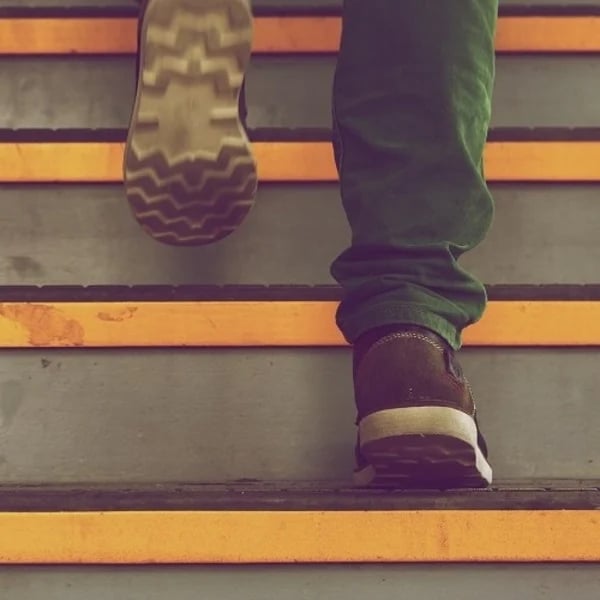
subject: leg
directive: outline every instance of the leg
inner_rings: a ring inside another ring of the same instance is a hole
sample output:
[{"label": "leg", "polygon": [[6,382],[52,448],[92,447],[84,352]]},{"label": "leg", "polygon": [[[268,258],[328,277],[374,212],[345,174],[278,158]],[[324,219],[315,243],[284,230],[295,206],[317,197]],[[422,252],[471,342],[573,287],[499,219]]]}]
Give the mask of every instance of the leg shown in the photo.
[{"label": "leg", "polygon": [[345,209],[352,229],[352,246],[335,261],[331,272],[348,292],[338,314],[338,324],[351,343],[371,328],[394,323],[416,324],[432,329],[457,349],[462,328],[480,318],[487,300],[482,284],[458,265],[458,257],[482,240],[491,222],[493,206],[482,172],[482,156],[490,115],[497,0],[370,0],[346,0],[344,6],[344,30],[334,89],[334,118],[337,135],[336,146]]},{"label": "leg", "polygon": [[250,146],[243,124],[244,116],[239,104],[245,69],[249,62],[251,49],[252,17],[248,0],[143,0],[139,36],[138,85],[126,148],[124,168],[126,194],[135,216],[145,230],[157,240],[174,245],[201,245],[221,239],[237,228],[252,206],[257,183],[256,169]]},{"label": "leg", "polygon": [[479,319],[487,302],[483,285],[458,265],[459,256],[480,242],[490,226],[494,205],[483,175],[482,158],[489,122],[494,69],[494,37],[497,15],[497,0],[345,0],[343,36],[334,87],[334,144],[340,177],[343,201],[352,230],[352,244],[332,265],[332,273],[347,292],[338,312],[338,325],[355,348],[354,376],[359,428],[356,482],[393,486],[481,486],[492,481],[485,443],[478,430],[472,393],[454,356],[464,327]]}]

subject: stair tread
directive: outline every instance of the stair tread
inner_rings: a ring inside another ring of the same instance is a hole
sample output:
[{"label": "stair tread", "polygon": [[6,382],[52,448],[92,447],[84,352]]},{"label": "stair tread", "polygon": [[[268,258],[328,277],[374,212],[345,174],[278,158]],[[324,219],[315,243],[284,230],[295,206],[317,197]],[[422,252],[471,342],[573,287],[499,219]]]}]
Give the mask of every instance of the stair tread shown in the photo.
[{"label": "stair tread", "polygon": [[221,511],[254,510],[327,510],[347,511],[378,510],[589,510],[600,509],[600,480],[518,480],[500,482],[485,490],[410,490],[394,491],[353,489],[345,482],[281,482],[243,481],[224,483],[157,483],[121,484],[95,483],[27,485],[0,485],[0,512],[37,512],[119,510],[217,510]]},{"label": "stair tread", "polygon": [[[0,128],[0,143],[6,144],[15,143],[55,143],[82,142],[96,143],[103,142],[120,143],[125,142],[127,131],[121,128],[95,128]],[[583,127],[499,127],[491,128],[488,135],[488,142],[559,142],[596,141],[600,140],[600,127],[595,126]],[[332,129],[316,127],[258,127],[248,129],[249,138],[254,142],[330,142]]]},{"label": "stair tread", "polygon": [[[17,0],[9,0],[0,4],[0,15],[25,15],[32,14],[36,16],[44,14],[78,15],[82,14],[119,15],[137,15],[137,5],[131,0],[57,0],[53,1],[31,0],[22,3]],[[274,15],[306,14],[315,15],[319,14],[324,15],[337,14],[341,12],[342,0],[253,0],[253,9],[255,14]],[[500,1],[500,14],[513,15],[537,15],[554,14],[575,15],[600,13],[600,3],[596,0],[590,0],[573,3],[566,1],[562,4],[550,3],[536,3],[524,1],[516,4]]]},{"label": "stair tread", "polygon": [[[124,148],[121,142],[79,143],[0,143],[0,183],[117,183],[123,180],[122,163]],[[600,154],[600,141],[579,141],[489,142],[486,146],[484,164],[489,182],[588,183],[597,182],[600,178],[597,167]],[[258,175],[260,183],[337,183],[339,179],[330,142],[254,142],[252,146],[258,165]],[[62,162],[56,163],[56,155],[62,156]]]},{"label": "stair tread", "polygon": [[[40,17],[34,8],[29,10],[29,18],[18,18],[25,15],[21,12],[4,11],[6,17],[0,24],[0,55],[26,55],[105,54],[134,54],[137,48],[135,15],[119,16],[100,11],[76,18],[67,18],[78,16],[74,9],[61,16],[51,13]],[[499,19],[496,49],[499,54],[541,52],[560,53],[595,53],[600,50],[597,33],[599,25],[598,15],[586,11],[585,15],[561,14],[528,14],[521,11],[516,14],[503,14]],[[310,10],[300,9],[304,16],[298,14],[298,10],[278,9],[279,16],[268,16],[272,9],[254,5],[256,15],[253,54],[334,54],[338,52],[341,27],[340,16],[326,16],[340,12],[321,5]],[[27,45],[27,40],[36,40],[33,44]]]},{"label": "stair tread", "polygon": [[[298,300],[307,301],[336,301],[342,298],[342,289],[336,285],[189,285],[157,285],[42,285],[0,285],[0,302],[83,302],[116,301],[272,301]],[[593,301],[600,300],[600,284],[495,284],[486,286],[488,297],[491,301],[543,301]]]},{"label": "stair tread", "polygon": [[[263,301],[128,301],[115,302],[8,302],[0,305],[0,315],[6,324],[0,331],[0,345],[5,348],[54,347],[255,347],[259,346],[282,347],[342,347],[348,345],[334,322],[338,301],[277,300]],[[595,346],[600,345],[600,301],[544,301],[491,301],[482,320],[464,331],[463,342],[464,346],[542,346],[546,347]]]},{"label": "stair tread", "polygon": [[[211,486],[212,496],[201,486],[167,484],[162,490],[164,502],[160,507],[156,489],[149,490],[153,503],[140,504],[141,487],[137,486],[136,504],[121,504],[105,495],[105,506],[66,505],[79,497],[102,498],[100,486],[91,493],[82,485],[78,492],[63,486],[63,502],[49,505],[47,488],[37,498],[45,498],[45,505],[7,508],[8,498],[16,499],[17,491],[0,488],[4,509],[0,511],[0,560],[6,564],[266,564],[298,563],[577,562],[600,562],[599,482],[594,481],[577,491],[568,491],[573,481],[558,489],[525,490],[505,489],[505,493],[514,495],[509,505],[475,506],[475,498],[496,498],[500,490],[447,493],[422,492],[408,493],[359,492],[322,483],[306,488],[277,484],[270,490],[257,483],[262,495],[250,484]],[[529,495],[530,504],[515,501],[515,494]],[[531,502],[536,493],[554,503]],[[578,502],[559,502],[558,496],[566,498],[573,493]],[[31,486],[21,498],[36,498]],[[456,498],[467,498],[471,504],[458,505]],[[438,498],[438,505],[431,504],[431,498]],[[413,504],[399,500],[411,497]],[[217,498],[228,504],[216,505]],[[165,504],[170,498],[179,503]]]}]

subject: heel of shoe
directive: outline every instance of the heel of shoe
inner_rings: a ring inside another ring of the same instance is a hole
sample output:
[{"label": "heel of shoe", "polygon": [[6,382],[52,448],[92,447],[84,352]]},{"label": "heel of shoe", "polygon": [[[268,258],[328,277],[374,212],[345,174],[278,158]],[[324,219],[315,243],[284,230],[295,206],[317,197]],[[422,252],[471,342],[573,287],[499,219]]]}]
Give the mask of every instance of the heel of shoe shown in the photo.
[{"label": "heel of shoe", "polygon": [[402,488],[411,487],[434,488],[471,487],[485,487],[491,483],[492,471],[478,444],[477,425],[472,417],[459,410],[442,406],[396,408],[379,411],[364,418],[359,425],[361,446],[359,450],[369,465],[355,473],[354,482],[360,486],[392,487]]}]

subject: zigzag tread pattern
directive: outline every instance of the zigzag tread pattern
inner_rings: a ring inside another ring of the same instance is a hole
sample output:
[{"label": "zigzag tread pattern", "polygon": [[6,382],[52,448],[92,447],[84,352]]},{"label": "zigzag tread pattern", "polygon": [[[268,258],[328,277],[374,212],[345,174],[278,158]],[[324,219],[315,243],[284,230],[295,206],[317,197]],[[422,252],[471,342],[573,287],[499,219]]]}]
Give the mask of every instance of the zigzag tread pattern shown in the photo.
[{"label": "zigzag tread pattern", "polygon": [[251,51],[251,18],[245,0],[204,0],[194,2],[190,0],[174,0],[168,6],[164,3],[168,0],[154,0],[155,4],[150,4],[146,38],[147,54],[144,66],[144,83],[164,90],[174,77],[192,77],[200,75],[212,77],[216,88],[225,92],[238,89],[242,82],[241,70],[248,61]]},{"label": "zigzag tread pattern", "polygon": [[[208,167],[205,160],[186,160],[167,167],[164,156],[159,153],[153,154],[141,163],[138,170],[130,174],[127,190],[127,196],[136,217],[145,230],[158,240],[166,243],[178,245],[206,244],[227,236],[239,226],[251,208],[257,185],[255,165],[249,150],[244,157],[223,149],[219,157],[230,156],[220,169],[217,162]],[[161,178],[160,173],[170,173]]]},{"label": "zigzag tread pattern", "polygon": [[[144,19],[141,48],[142,55],[136,104],[130,128],[124,165],[126,194],[135,216],[145,231],[161,242],[174,245],[201,245],[216,241],[228,235],[238,227],[252,207],[257,185],[256,165],[242,124],[237,117],[240,88],[251,51],[251,15],[247,0],[150,0]],[[205,99],[198,119],[192,120],[187,112],[176,108],[177,99],[168,89],[174,81],[193,96]],[[178,116],[174,128],[171,120],[174,113]],[[174,130],[183,132],[173,140]]]}]

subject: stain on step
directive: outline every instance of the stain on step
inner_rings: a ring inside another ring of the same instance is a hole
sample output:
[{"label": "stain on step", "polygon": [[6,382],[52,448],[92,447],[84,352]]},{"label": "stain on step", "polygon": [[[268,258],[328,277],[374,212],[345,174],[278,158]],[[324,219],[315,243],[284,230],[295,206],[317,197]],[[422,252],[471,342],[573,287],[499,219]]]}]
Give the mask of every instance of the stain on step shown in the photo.
[{"label": "stain on step", "polygon": [[71,347],[84,346],[84,329],[79,322],[69,317],[56,307],[50,305],[26,303],[0,303],[0,316],[18,324],[26,330],[29,343],[33,346],[52,346]]},{"label": "stain on step", "polygon": [[125,308],[120,308],[120,309],[108,312],[99,312],[98,317],[100,320],[112,322],[120,322],[128,320],[132,318],[139,308],[135,307],[127,307]]},{"label": "stain on step", "polygon": [[27,256],[7,256],[6,259],[8,262],[9,268],[24,279],[40,277],[44,274],[44,270],[41,264],[37,261]]}]

